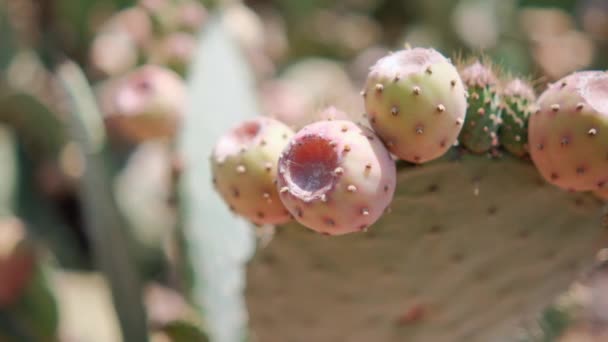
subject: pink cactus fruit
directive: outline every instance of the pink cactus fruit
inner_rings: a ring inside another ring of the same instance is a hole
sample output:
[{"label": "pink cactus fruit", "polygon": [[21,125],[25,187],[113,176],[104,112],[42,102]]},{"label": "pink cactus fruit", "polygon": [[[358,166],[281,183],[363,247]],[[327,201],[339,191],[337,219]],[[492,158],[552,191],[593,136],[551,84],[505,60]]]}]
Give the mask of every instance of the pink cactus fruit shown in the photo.
[{"label": "pink cactus fruit", "polygon": [[207,19],[208,15],[206,8],[202,5],[200,1],[196,0],[166,1],[156,1],[140,1],[140,6],[146,9],[151,17],[157,31],[164,34],[168,34],[178,32],[197,33],[204,25]]},{"label": "pink cactus fruit", "polygon": [[188,69],[195,54],[197,46],[197,42],[196,37],[191,34],[182,32],[177,32],[165,36],[154,44],[150,50],[149,58],[149,62],[153,64],[157,64],[166,66],[183,76],[186,75]]},{"label": "pink cactus fruit", "polygon": [[381,58],[371,69],[367,79],[365,88],[362,93],[365,99],[365,108],[372,127],[383,140],[390,151],[401,159],[417,163],[423,163],[440,157],[455,143],[464,123],[466,112],[466,101],[464,87],[457,70],[451,62],[438,52],[432,49],[415,48],[400,51]]},{"label": "pink cactus fruit", "polygon": [[174,71],[155,65],[145,65],[133,71],[109,86],[112,86],[102,97],[110,103],[104,105],[107,124],[115,128],[128,138],[137,141],[158,138],[172,137],[181,122],[184,110],[186,98],[186,91],[184,82]]},{"label": "pink cactus fruit", "polygon": [[177,27],[180,30],[193,33],[197,33],[203,26],[207,19],[208,15],[206,8],[201,4],[199,0],[186,0],[176,6],[176,10],[175,19]]},{"label": "pink cactus fruit", "polygon": [[608,73],[599,71],[586,71],[574,73],[549,86],[537,101],[538,109],[529,119],[529,140],[531,157],[540,173],[548,182],[564,189],[579,191],[601,190],[608,186],[608,122]]},{"label": "pink cactus fruit", "polygon": [[261,87],[260,92],[260,101],[263,112],[276,119],[284,123],[296,131],[308,123],[310,115],[307,104],[307,96],[301,92],[299,88],[295,86],[290,82],[279,80],[266,81]]},{"label": "pink cactus fruit", "polygon": [[353,120],[346,113],[331,107],[321,111],[313,109],[311,104],[312,100],[309,93],[303,92],[302,88],[291,81],[281,80],[272,80],[264,83],[260,91],[260,101],[264,112],[286,124],[296,131],[313,122],[324,120]]},{"label": "pink cactus fruit", "polygon": [[138,57],[138,51],[133,41],[126,34],[118,32],[113,32],[109,33],[103,33],[96,36],[91,45],[89,52],[89,60],[94,72],[100,74],[105,77],[110,76],[117,76],[125,73],[136,65]]},{"label": "pink cactus fruit", "polygon": [[281,224],[287,222],[292,218],[280,200],[275,183],[277,176],[277,164],[280,153],[293,135],[293,131],[288,127],[275,119],[264,117],[257,118],[243,122],[221,137],[214,148],[211,158],[213,180],[217,191],[232,211],[258,225],[267,224]]},{"label": "pink cactus fruit", "polygon": [[279,174],[277,186],[282,200],[286,207],[299,223],[317,232],[328,235],[341,235],[366,230],[379,219],[392,200],[396,184],[396,166],[389,153],[380,140],[371,130],[346,120],[318,121],[305,127],[296,134],[282,153],[279,162]]},{"label": "pink cactus fruit", "polygon": [[126,34],[129,38],[137,47],[144,47],[152,36],[152,23],[146,10],[140,7],[132,7],[120,11],[113,15],[101,28],[101,32],[106,33],[121,33]]},{"label": "pink cactus fruit", "polygon": [[32,278],[36,265],[36,255],[34,245],[27,239],[26,230],[22,222],[16,218],[3,218],[0,222],[0,276],[2,280],[0,283],[0,310],[15,304],[19,299],[25,290]]}]

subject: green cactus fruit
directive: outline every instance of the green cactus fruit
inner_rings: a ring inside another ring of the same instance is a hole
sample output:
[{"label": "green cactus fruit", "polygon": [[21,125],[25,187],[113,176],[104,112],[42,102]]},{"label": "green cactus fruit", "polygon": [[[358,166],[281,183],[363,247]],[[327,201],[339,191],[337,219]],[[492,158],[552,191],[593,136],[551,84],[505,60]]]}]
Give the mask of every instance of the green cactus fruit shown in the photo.
[{"label": "green cactus fruit", "polygon": [[35,267],[35,253],[32,246],[26,239],[26,231],[21,221],[15,218],[5,219],[0,222],[0,277],[2,280],[0,283],[0,309],[5,308],[12,305],[18,301],[28,285],[33,275]]},{"label": "green cactus fruit", "polygon": [[461,70],[460,74],[467,88],[468,94],[468,104],[466,120],[458,141],[466,148],[474,153],[481,154],[489,151],[494,147],[498,147],[498,139],[497,132],[502,120],[501,118],[503,110],[497,83],[497,79],[491,68],[477,61],[476,61]]},{"label": "green cactus fruit", "polygon": [[510,153],[519,157],[524,157],[528,152],[528,119],[533,109],[535,102],[535,95],[531,86],[522,79],[516,78],[506,83],[503,93],[503,99],[505,107],[502,117],[502,124],[499,129],[499,140],[502,146]]},{"label": "green cactus fruit", "polygon": [[366,111],[372,127],[383,140],[390,151],[400,158],[410,162],[423,163],[440,157],[455,143],[465,118],[466,110],[466,102],[465,93],[461,79],[455,67],[443,55],[432,49],[415,48],[400,51],[382,58],[371,68],[363,93]]},{"label": "green cactus fruit", "polygon": [[106,121],[110,129],[115,129],[129,139],[138,142],[149,139],[170,137],[174,136],[177,128],[181,122],[186,100],[186,90],[184,82],[179,75],[172,71],[163,67],[150,64],[136,69],[115,82],[111,82],[103,92],[102,98],[109,103],[102,104],[106,117]]},{"label": "green cactus fruit", "polygon": [[540,173],[548,182],[564,189],[579,191],[601,190],[608,187],[608,110],[608,74],[600,71],[587,71],[574,73],[549,86],[537,101],[537,111],[529,118],[529,140],[531,157]]},{"label": "green cactus fruit", "polygon": [[396,170],[394,161],[378,137],[369,129],[346,120],[318,121],[304,127],[293,138],[283,152],[279,160],[279,168],[278,187],[282,201],[298,222],[315,231],[328,235],[340,235],[366,230],[379,219],[392,200],[395,188]]},{"label": "green cactus fruit", "polygon": [[279,156],[294,133],[291,129],[279,121],[265,117],[259,117],[241,123],[220,138],[214,148],[211,159],[213,179],[216,189],[230,208],[237,214],[258,225],[267,224],[281,224],[290,220],[290,215],[281,202],[275,183]]}]

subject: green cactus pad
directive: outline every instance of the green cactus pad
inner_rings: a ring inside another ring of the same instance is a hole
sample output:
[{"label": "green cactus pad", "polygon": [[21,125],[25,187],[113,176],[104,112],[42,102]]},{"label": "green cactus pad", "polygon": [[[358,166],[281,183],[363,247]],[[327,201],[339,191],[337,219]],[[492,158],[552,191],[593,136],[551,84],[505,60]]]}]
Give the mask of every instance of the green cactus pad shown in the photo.
[{"label": "green cactus pad", "polygon": [[534,321],[537,314],[573,281],[583,266],[591,261],[599,247],[608,243],[608,232],[600,225],[601,203],[590,195],[564,192],[544,182],[533,166],[522,160],[511,157],[496,159],[470,155],[458,156],[452,152],[439,160],[423,166],[401,168],[391,214],[386,215],[366,233],[337,237],[319,236],[295,224],[278,228],[274,240],[265,248],[258,251],[249,268],[247,297],[253,332],[260,341],[510,341],[522,323]]}]

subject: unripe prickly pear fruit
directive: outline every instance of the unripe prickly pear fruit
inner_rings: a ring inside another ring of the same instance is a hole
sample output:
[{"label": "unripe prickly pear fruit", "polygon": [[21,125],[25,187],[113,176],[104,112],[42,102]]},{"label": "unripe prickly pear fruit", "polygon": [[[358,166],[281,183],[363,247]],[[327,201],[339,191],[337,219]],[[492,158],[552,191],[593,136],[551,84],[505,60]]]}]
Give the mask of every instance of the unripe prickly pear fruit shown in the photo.
[{"label": "unripe prickly pear fruit", "polygon": [[548,182],[564,189],[579,191],[601,190],[608,187],[608,73],[597,71],[575,72],[550,85],[537,101],[537,111],[529,118],[529,146],[531,157],[540,173]]},{"label": "unripe prickly pear fruit", "polygon": [[373,131],[347,120],[317,121],[301,129],[292,139],[281,155],[279,162],[278,189],[283,203],[299,223],[317,232],[329,235],[339,235],[366,230],[378,220],[392,200],[396,184],[396,171],[395,164],[388,151]]},{"label": "unripe prickly pear fruit", "polygon": [[103,105],[108,125],[115,128],[128,138],[135,141],[141,141],[156,138],[172,137],[181,121],[186,99],[186,91],[184,82],[179,75],[168,69],[154,65],[145,65],[135,70],[108,86],[112,87],[103,95],[103,99],[110,102]]},{"label": "unripe prickly pear fruit", "polygon": [[277,176],[277,164],[279,156],[293,135],[293,131],[288,127],[275,119],[264,117],[259,117],[240,124],[221,137],[214,148],[211,160],[213,179],[216,189],[232,211],[258,225],[267,224],[281,224],[290,221],[290,215],[280,200],[275,183]]},{"label": "unripe prickly pear fruit", "polygon": [[21,221],[15,218],[11,218],[0,221],[0,280],[0,309],[5,308],[18,301],[28,284],[33,275],[35,267],[35,252],[30,242],[26,240],[26,232]]},{"label": "unripe prickly pear fruit", "polygon": [[535,104],[535,95],[531,86],[521,79],[515,78],[507,83],[504,88],[503,97],[505,108],[502,117],[502,124],[499,129],[499,140],[506,150],[515,156],[522,157],[528,153],[528,148],[527,144],[528,140],[528,119],[532,111]]},{"label": "unripe prickly pear fruit", "polygon": [[415,48],[400,51],[382,58],[371,68],[363,94],[365,101],[365,107],[371,126],[384,141],[389,151],[400,158],[411,162],[422,163],[440,157],[455,143],[464,123],[466,111],[466,99],[462,82],[455,67],[443,55],[432,49]]},{"label": "unripe prickly pear fruit", "polygon": [[459,138],[460,143],[466,148],[472,152],[481,154],[487,152],[493,147],[498,147],[498,138],[497,133],[500,125],[503,110],[497,83],[496,77],[491,68],[477,61],[476,61],[459,72],[467,88],[468,94],[468,105],[465,123]]}]

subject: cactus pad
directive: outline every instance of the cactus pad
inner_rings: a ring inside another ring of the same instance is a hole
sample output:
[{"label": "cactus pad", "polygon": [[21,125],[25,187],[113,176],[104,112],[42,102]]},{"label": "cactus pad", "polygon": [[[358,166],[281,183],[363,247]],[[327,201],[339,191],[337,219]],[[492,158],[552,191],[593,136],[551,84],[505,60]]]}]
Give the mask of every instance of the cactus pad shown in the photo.
[{"label": "cactus pad", "polygon": [[530,164],[512,157],[496,159],[467,155],[459,157],[451,152],[440,160],[418,167],[400,169],[392,213],[384,216],[368,233],[350,235],[338,238],[320,236],[294,224],[278,228],[274,241],[259,251],[250,266],[247,295],[254,334],[261,341],[508,341],[522,323],[531,319],[570,284],[584,265],[592,260],[597,249],[608,242],[608,232],[600,226],[601,203],[591,195],[568,193],[546,184]]}]

